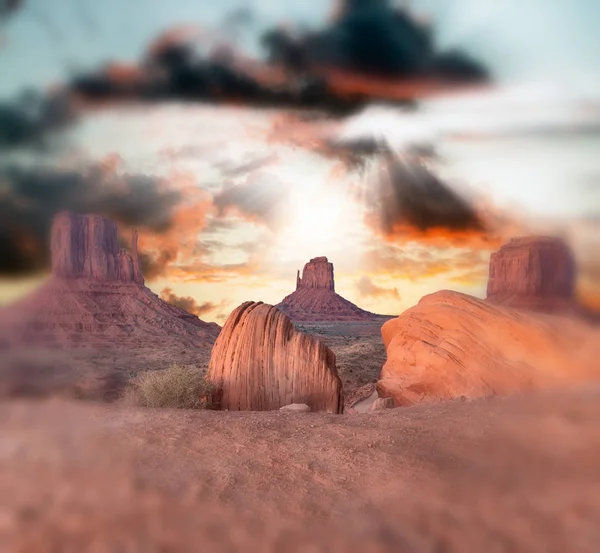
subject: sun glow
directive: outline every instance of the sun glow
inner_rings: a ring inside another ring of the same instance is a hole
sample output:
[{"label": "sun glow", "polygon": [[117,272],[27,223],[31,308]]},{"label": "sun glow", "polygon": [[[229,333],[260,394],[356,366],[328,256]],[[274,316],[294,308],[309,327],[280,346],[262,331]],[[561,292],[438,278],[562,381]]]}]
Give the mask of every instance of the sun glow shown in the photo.
[{"label": "sun glow", "polygon": [[333,255],[333,251],[338,251],[358,246],[362,219],[359,212],[359,207],[341,186],[327,186],[298,189],[292,196],[289,209],[289,217],[280,233],[279,247],[282,257],[292,259],[307,259],[320,255]]}]

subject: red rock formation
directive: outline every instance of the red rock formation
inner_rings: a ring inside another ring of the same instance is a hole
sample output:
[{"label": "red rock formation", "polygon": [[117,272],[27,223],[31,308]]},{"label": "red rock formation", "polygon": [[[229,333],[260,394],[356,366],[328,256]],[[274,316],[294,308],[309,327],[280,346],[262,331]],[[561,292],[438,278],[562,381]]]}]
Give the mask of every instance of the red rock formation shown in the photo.
[{"label": "red rock formation", "polygon": [[493,396],[544,388],[561,387],[588,380],[600,380],[600,366],[597,362],[600,352],[600,330],[574,318],[527,313],[496,305],[456,292],[443,291],[423,297],[418,304],[383,325],[382,335],[388,358],[382,369],[377,391],[381,397],[393,397],[397,406],[464,396],[468,398]]},{"label": "red rock formation", "polygon": [[125,250],[119,248],[116,222],[109,219],[93,215],[80,215],[67,212],[62,212],[54,218],[51,234],[52,269],[54,276],[64,278],[87,278],[97,281],[110,281],[137,282],[143,285],[143,278],[137,248],[137,230],[132,233],[132,255],[127,254]]},{"label": "red rock formation", "polygon": [[574,257],[568,246],[561,239],[546,237],[525,237],[512,240],[491,256],[487,292],[487,300],[511,306],[550,311],[574,305],[574,294],[576,275],[576,267]]},{"label": "red rock formation", "polygon": [[222,409],[263,411],[279,409],[284,406],[296,403],[309,405],[312,411],[343,412],[342,383],[337,373],[334,354],[319,340],[296,330],[288,317],[272,306],[258,302],[246,302],[233,311],[226,322],[213,348],[207,377],[219,391],[218,400]]},{"label": "red rock formation", "polygon": [[312,258],[309,263],[305,264],[301,279],[298,271],[297,284],[297,290],[301,288],[314,289],[323,289],[331,291],[335,291],[334,280],[334,275],[333,264],[328,261],[327,257],[323,257]]},{"label": "red rock formation", "polygon": [[335,293],[334,273],[333,264],[328,261],[327,257],[312,258],[305,266],[301,277],[298,271],[296,291],[284,298],[276,307],[286,314],[293,320],[298,322],[305,321],[347,321],[377,318],[381,316],[366,311]]},{"label": "red rock formation", "polygon": [[112,220],[93,215],[75,215],[65,212],[56,216],[52,229],[51,240],[53,277],[31,295],[0,312],[1,341],[16,345],[24,343],[48,346],[164,347],[177,344],[195,347],[211,347],[221,328],[214,323],[205,323],[197,317],[163,301],[144,285],[137,245],[137,232],[133,231],[131,255],[118,248],[117,226]]}]

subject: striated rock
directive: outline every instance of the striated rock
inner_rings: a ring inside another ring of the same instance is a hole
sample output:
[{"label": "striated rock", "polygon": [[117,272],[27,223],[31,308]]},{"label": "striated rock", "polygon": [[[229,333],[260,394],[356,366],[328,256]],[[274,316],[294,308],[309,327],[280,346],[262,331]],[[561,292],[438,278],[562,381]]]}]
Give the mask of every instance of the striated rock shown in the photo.
[{"label": "striated rock", "polygon": [[395,406],[393,398],[377,398],[373,403],[370,410],[373,411],[377,411],[394,408]]},{"label": "striated rock", "polygon": [[51,234],[52,263],[53,277],[26,298],[0,311],[0,341],[13,348],[23,344],[55,347],[158,347],[165,348],[178,346],[210,348],[221,328],[214,323],[207,323],[180,308],[166,303],[145,286],[137,246],[137,232],[133,231],[131,255],[118,248],[117,226],[113,221],[94,215],[75,215],[65,212],[55,216]]},{"label": "striated rock", "polygon": [[88,278],[97,281],[118,281],[144,283],[137,248],[137,231],[133,231],[131,256],[118,246],[118,236],[116,222],[103,217],[92,215],[80,215],[63,211],[54,218],[51,234],[52,275],[63,278]]},{"label": "striated rock", "polygon": [[279,409],[280,411],[299,412],[310,412],[311,410],[309,406],[305,404],[301,404],[296,403],[288,405],[287,405]]},{"label": "striated rock", "polygon": [[207,377],[219,391],[219,397],[214,400],[220,404],[221,409],[262,411],[279,409],[290,404],[301,403],[308,405],[312,411],[343,412],[342,385],[335,366],[335,355],[319,340],[296,330],[288,317],[274,307],[260,302],[245,302],[230,314],[213,348]]},{"label": "striated rock", "polygon": [[444,291],[426,296],[416,305],[383,325],[382,335],[388,358],[382,369],[377,389],[380,396],[391,398],[400,406],[464,396],[468,398],[485,397],[546,388],[562,387],[590,380],[600,380],[600,366],[597,362],[600,352],[600,329],[574,318],[528,313],[497,305],[455,292]]},{"label": "striated rock", "polygon": [[525,237],[513,239],[491,255],[487,293],[487,299],[497,303],[519,307],[550,311],[562,308],[574,303],[574,295],[576,276],[576,266],[574,257],[569,247],[561,239],[548,237]]},{"label": "striated rock", "polygon": [[302,275],[298,272],[297,278],[296,291],[284,298],[276,307],[296,322],[309,321],[349,321],[379,318],[380,316],[364,310],[339,295],[335,292],[334,273],[333,264],[328,261],[327,257],[312,258],[304,267]]},{"label": "striated rock", "polygon": [[297,279],[297,290],[301,288],[316,289],[323,289],[331,291],[335,291],[334,280],[334,273],[333,264],[328,261],[327,257],[322,257],[312,258],[304,267],[301,278],[298,270]]}]

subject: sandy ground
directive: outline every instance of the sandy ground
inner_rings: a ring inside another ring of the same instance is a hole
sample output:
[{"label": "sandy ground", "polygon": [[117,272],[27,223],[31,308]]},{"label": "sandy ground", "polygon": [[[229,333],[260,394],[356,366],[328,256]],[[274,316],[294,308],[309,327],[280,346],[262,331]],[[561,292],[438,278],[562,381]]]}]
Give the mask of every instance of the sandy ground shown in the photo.
[{"label": "sandy ground", "polygon": [[[141,371],[167,369],[172,363],[207,370],[210,358],[210,348],[156,347],[149,343],[147,347],[135,348],[105,348],[101,349],[85,348],[56,350],[44,349],[22,349],[18,351],[0,351],[0,397],[32,397],[51,396],[108,401],[118,399],[130,378]],[[350,405],[370,395],[385,360],[385,353],[380,332],[382,321],[370,322],[312,323],[297,325],[302,331],[314,334],[326,343],[336,354],[338,371],[343,383],[345,396]],[[362,389],[366,383],[371,385]]]},{"label": "sandy ground", "polygon": [[369,414],[347,415],[140,410],[80,402],[18,400],[0,402],[0,551],[8,553],[161,552],[210,552],[481,553],[597,553],[600,540],[600,388],[568,392],[417,406]]},{"label": "sandy ground", "polygon": [[360,388],[370,384],[375,384],[379,378],[381,369],[386,359],[386,353],[381,336],[381,327],[385,320],[375,320],[377,321],[351,322],[299,323],[295,325],[302,331],[315,335],[334,351],[339,375],[342,380],[345,398],[350,399]]}]

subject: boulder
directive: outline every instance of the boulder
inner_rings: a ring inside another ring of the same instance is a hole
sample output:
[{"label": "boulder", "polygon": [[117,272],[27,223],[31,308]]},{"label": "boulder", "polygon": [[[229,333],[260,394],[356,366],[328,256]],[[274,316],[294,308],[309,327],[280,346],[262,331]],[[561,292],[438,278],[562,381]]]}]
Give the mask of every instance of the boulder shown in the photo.
[{"label": "boulder", "polygon": [[391,398],[379,398],[374,401],[370,410],[373,411],[378,411],[387,409],[391,409],[395,407],[394,400]]},{"label": "boulder", "polygon": [[576,279],[576,266],[574,256],[567,244],[558,238],[544,237],[524,237],[513,239],[491,255],[487,291],[487,299],[494,302],[517,307],[529,308],[546,311],[552,311],[573,304]]},{"label": "boulder", "polygon": [[279,409],[280,411],[297,412],[310,412],[311,410],[309,406],[305,404],[294,403],[289,405],[284,406]]},{"label": "boulder", "polygon": [[377,388],[380,397],[393,398],[397,406],[461,397],[472,398],[500,395],[554,387],[559,388],[591,380],[600,380],[600,366],[597,362],[600,351],[600,330],[576,318],[530,313],[492,304],[458,292],[442,291],[423,297],[418,304],[383,325],[382,335],[387,354],[387,360],[382,369]]},{"label": "boulder", "polygon": [[296,330],[288,317],[276,308],[261,302],[245,302],[231,313],[215,343],[211,356],[207,378],[213,382],[219,394],[213,399],[222,409],[259,411],[276,410],[291,404],[307,404],[312,411],[343,412],[342,383],[337,373],[334,353],[317,339]]}]

